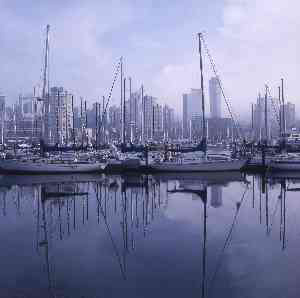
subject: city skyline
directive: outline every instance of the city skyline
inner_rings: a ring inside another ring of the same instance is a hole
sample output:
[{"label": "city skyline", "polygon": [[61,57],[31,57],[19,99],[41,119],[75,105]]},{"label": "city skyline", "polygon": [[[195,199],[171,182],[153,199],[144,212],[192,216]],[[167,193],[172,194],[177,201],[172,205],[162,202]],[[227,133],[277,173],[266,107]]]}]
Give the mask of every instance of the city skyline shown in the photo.
[{"label": "city skyline", "polygon": [[[270,84],[271,92],[275,91],[281,77],[285,78],[287,100],[295,103],[298,98],[297,83],[297,73],[299,41],[294,34],[299,21],[296,14],[298,3],[294,1],[280,2],[266,1],[216,1],[208,3],[191,1],[187,4],[176,1],[171,4],[155,4],[145,3],[137,5],[129,1],[115,2],[108,5],[92,2],[83,4],[78,1],[62,4],[56,1],[32,5],[28,2],[25,7],[14,1],[3,1],[0,5],[0,11],[2,55],[0,59],[2,80],[0,91],[7,96],[8,104],[17,99],[18,94],[28,92],[40,81],[46,24],[51,24],[50,38],[51,86],[62,85],[73,93],[84,97],[91,103],[97,98],[107,94],[111,84],[115,65],[120,56],[124,57],[126,75],[132,76],[135,89],[144,82],[145,92],[159,98],[176,109],[177,114],[181,113],[181,94],[192,88],[200,88],[199,64],[197,49],[197,32],[206,31],[205,35],[223,81],[226,93],[241,118],[249,117],[250,103],[264,87],[265,82]],[[212,75],[205,56],[205,95],[208,100],[208,80]],[[290,44],[278,43],[277,38],[280,33],[290,40]],[[188,16],[182,20],[181,14],[183,8]],[[117,89],[113,95],[114,100],[119,101]],[[154,30],[158,26],[164,30]],[[156,16],[150,19],[148,15]],[[245,103],[240,107],[239,102]],[[166,17],[165,10],[169,12]]]}]

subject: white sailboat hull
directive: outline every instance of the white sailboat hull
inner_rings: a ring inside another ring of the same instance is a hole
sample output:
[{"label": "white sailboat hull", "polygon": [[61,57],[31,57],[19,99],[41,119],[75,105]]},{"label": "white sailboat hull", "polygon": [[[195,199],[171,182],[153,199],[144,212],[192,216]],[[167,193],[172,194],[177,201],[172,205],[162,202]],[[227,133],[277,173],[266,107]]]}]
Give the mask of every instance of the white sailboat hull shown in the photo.
[{"label": "white sailboat hull", "polygon": [[0,171],[5,173],[26,174],[52,174],[75,173],[84,173],[99,172],[103,170],[103,164],[95,162],[96,163],[51,163],[39,161],[30,161],[8,160],[0,160]]},{"label": "white sailboat hull", "polygon": [[150,166],[154,171],[165,172],[215,172],[236,171],[240,171],[245,164],[246,164],[246,160],[234,160],[230,161],[204,161],[192,163],[186,163],[188,164],[173,162],[167,162],[155,163]]}]

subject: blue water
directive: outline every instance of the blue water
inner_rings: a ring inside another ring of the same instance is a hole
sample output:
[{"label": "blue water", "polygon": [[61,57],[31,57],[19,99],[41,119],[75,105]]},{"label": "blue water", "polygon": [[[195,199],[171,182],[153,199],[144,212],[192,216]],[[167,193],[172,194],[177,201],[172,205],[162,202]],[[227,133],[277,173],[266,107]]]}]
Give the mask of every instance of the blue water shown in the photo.
[{"label": "blue water", "polygon": [[0,259],[0,297],[146,297],[300,297],[299,275],[300,207],[299,192],[289,190],[300,186],[300,181],[287,179],[263,179],[259,177],[233,175],[225,174],[216,178],[184,175],[180,176],[98,176],[90,182],[77,183],[65,181],[40,184],[36,177],[31,180],[37,184],[30,185],[31,179],[12,177],[0,180],[0,236],[1,240]]}]

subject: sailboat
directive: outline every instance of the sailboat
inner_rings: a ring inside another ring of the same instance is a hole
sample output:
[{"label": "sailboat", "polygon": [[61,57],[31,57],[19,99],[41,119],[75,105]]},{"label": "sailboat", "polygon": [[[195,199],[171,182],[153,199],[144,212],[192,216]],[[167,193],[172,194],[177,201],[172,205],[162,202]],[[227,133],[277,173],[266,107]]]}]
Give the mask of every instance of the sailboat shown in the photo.
[{"label": "sailboat", "polygon": [[[18,158],[12,159],[0,158],[0,172],[4,173],[25,174],[53,174],[76,173],[83,173],[98,172],[104,170],[104,164],[92,158],[84,161],[77,160],[75,154],[73,159],[63,160],[58,161],[47,158],[37,158],[33,156],[31,158],[17,159]],[[49,62],[49,35],[50,25],[47,25],[46,30],[45,60],[43,75],[43,82],[42,97],[38,99],[43,102],[43,112],[41,148],[42,157],[43,155],[44,147],[48,147],[44,143],[48,136],[48,131],[49,125],[47,115],[49,112],[49,80],[48,76],[49,68],[48,64]]]},{"label": "sailboat", "polygon": [[225,157],[222,159],[207,156],[207,140],[206,136],[207,134],[205,114],[204,85],[203,87],[203,72],[202,49],[202,33],[198,33],[199,41],[200,70],[201,78],[202,112],[202,132],[203,138],[201,143],[205,146],[201,148],[204,154],[200,155],[193,153],[193,155],[186,155],[184,152],[179,158],[174,161],[157,161],[151,164],[151,169],[155,171],[162,172],[199,172],[240,171],[245,164],[246,164],[246,160],[242,160]]},{"label": "sailboat", "polygon": [[23,174],[55,174],[78,173],[86,173],[101,172],[104,168],[104,164],[96,161],[78,162],[74,161],[64,162],[54,162],[48,159],[39,159],[35,160],[27,159],[20,160],[14,159],[9,160],[1,159],[0,162],[0,172],[4,173]]}]

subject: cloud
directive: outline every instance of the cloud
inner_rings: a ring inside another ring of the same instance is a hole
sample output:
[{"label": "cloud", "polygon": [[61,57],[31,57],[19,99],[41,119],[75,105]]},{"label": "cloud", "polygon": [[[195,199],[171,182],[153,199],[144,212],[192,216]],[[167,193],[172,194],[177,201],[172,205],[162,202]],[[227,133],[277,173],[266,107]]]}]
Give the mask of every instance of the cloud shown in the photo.
[{"label": "cloud", "polygon": [[[48,22],[51,26],[50,38],[51,44],[51,81],[53,85],[62,85],[77,95],[92,101],[108,93],[112,80],[115,65],[120,56],[124,56],[125,75],[133,77],[133,87],[137,88],[143,83],[147,93],[157,97],[181,111],[182,94],[192,88],[199,88],[200,82],[197,32],[205,30],[207,43],[222,78],[226,94],[230,99],[234,108],[243,117],[248,117],[250,109],[250,102],[255,101],[258,91],[263,92],[264,84],[268,83],[274,93],[281,77],[285,78],[287,99],[295,103],[298,97],[297,85],[300,43],[300,37],[297,30],[300,26],[299,10],[300,4],[295,0],[282,1],[276,0],[234,0],[202,2],[192,0],[187,3],[175,0],[171,3],[138,2],[134,1],[112,1],[105,3],[101,1],[44,1],[34,6],[35,1],[30,1],[23,5],[18,1],[6,1],[0,2],[0,42],[1,46],[0,65],[0,90],[9,95],[9,101],[14,101],[20,92],[28,92],[40,81],[45,37],[44,28]],[[207,85],[212,72],[205,56],[205,93],[208,100]],[[114,95],[117,104],[119,95],[117,85]]]},{"label": "cloud", "polygon": [[[299,54],[300,50],[300,37],[296,29],[300,27],[300,20],[299,15],[300,3],[295,0],[284,1],[272,0],[230,0],[224,2],[221,18],[221,25],[217,26],[215,31],[211,28],[206,31],[205,37],[212,55],[214,59],[225,89],[225,94],[230,98],[233,108],[241,118],[249,118],[250,102],[255,102],[258,92],[264,92],[264,84],[268,83],[275,96],[281,78],[285,78],[286,90],[286,99],[295,103],[299,96],[299,92],[297,86],[298,68],[300,62]],[[181,100],[181,94],[191,87],[196,87],[200,85],[197,53],[185,50],[183,57],[191,57],[183,63],[168,64],[161,67],[154,80],[154,85],[171,103],[175,98]],[[206,94],[207,99],[207,82],[212,73],[207,57],[205,57]],[[194,39],[193,48],[197,43]],[[223,103],[224,113],[227,112]],[[189,34],[195,34],[195,30]]]},{"label": "cloud", "polygon": [[[237,100],[249,102],[250,97],[254,101],[258,90],[263,91],[263,85],[267,82],[275,93],[281,77],[285,78],[287,99],[296,102],[299,93],[297,89],[297,66],[300,62],[299,56],[300,44],[300,38],[296,28],[300,26],[299,11],[300,5],[298,1],[293,0],[285,1],[272,0],[237,1],[231,0],[226,2],[224,9],[223,25],[220,29],[220,38],[218,45],[223,44],[222,53],[219,52],[224,69],[228,76],[224,77],[231,95]],[[247,110],[243,106],[244,114]]]}]

